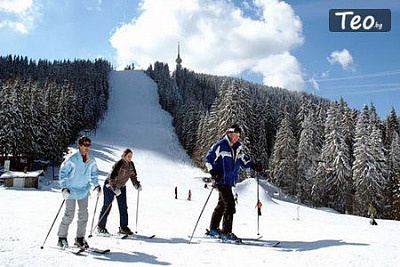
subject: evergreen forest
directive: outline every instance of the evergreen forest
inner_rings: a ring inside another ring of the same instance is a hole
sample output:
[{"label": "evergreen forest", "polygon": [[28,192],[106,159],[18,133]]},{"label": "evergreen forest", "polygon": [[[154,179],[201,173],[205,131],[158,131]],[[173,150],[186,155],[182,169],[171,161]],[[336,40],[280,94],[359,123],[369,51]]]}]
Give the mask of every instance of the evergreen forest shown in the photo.
[{"label": "evergreen forest", "polygon": [[[175,129],[182,145],[197,165],[204,168],[204,157],[213,144],[224,135],[227,128],[237,122],[244,130],[241,139],[253,161],[261,163],[263,167],[263,177],[279,187],[287,194],[300,203],[315,207],[328,207],[342,213],[365,216],[370,202],[378,209],[380,218],[400,219],[400,159],[399,120],[393,107],[388,116],[382,120],[378,116],[373,104],[365,105],[363,110],[350,109],[344,100],[332,101],[305,92],[295,92],[253,83],[237,78],[199,74],[177,65],[174,71],[170,72],[168,64],[156,62],[147,69],[148,75],[157,83],[162,107],[172,115]],[[240,179],[246,179],[251,173],[242,172]]]},{"label": "evergreen forest", "polygon": [[68,151],[68,146],[75,141],[81,131],[95,129],[106,113],[109,93],[108,75],[112,67],[107,61],[99,60],[92,62],[87,60],[61,61],[50,62],[46,60],[40,60],[36,62],[25,57],[8,55],[10,56],[0,57],[0,117],[1,121],[0,134],[0,155],[4,156],[11,155],[24,155],[31,158],[60,163],[64,154]]},{"label": "evergreen forest", "polygon": [[[239,123],[244,131],[241,138],[247,152],[255,162],[262,163],[263,169],[262,176],[300,203],[315,207],[328,207],[344,213],[366,216],[367,205],[372,202],[379,211],[379,217],[400,220],[400,119],[393,108],[386,118],[379,118],[373,104],[365,105],[362,110],[350,109],[344,99],[333,101],[310,94],[257,84],[238,78],[196,73],[177,64],[175,70],[171,71],[167,63],[155,62],[145,72],[157,83],[161,107],[171,114],[176,132],[182,145],[197,166],[204,168],[204,157],[212,144],[224,136],[226,129],[233,123]],[[113,68],[109,62],[99,59],[93,62],[88,60],[40,61],[36,62],[25,57],[8,55],[0,58],[0,155],[28,155],[35,158],[60,163],[70,144],[74,143],[80,132],[95,130],[106,114],[109,94],[108,75]],[[240,179],[247,179],[252,173],[242,171]]]}]

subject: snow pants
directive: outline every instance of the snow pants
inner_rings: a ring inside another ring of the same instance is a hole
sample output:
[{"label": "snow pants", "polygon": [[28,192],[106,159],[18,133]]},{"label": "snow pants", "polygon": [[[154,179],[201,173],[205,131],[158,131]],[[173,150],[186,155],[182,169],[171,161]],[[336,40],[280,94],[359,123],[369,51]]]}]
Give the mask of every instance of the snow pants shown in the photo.
[{"label": "snow pants", "polygon": [[[104,201],[102,209],[100,213],[98,226],[105,228],[106,226],[108,216],[111,210],[112,204],[112,203],[115,197],[113,190],[112,190],[106,186],[107,182],[103,188],[104,200]],[[127,203],[126,190],[126,186],[120,187],[121,193],[120,195],[116,197],[118,205],[120,218],[120,226],[128,226],[128,210]]]},{"label": "snow pants", "polygon": [[217,205],[214,210],[211,219],[210,225],[210,229],[218,229],[220,224],[222,218],[222,231],[224,234],[228,234],[232,232],[233,216],[236,212],[235,207],[235,202],[234,197],[232,191],[232,187],[228,185],[216,185],[219,192],[219,199]]},{"label": "snow pants", "polygon": [[76,203],[78,203],[78,217],[77,226],[76,237],[85,237],[88,218],[88,195],[85,198],[77,200],[78,199],[67,199],[65,202],[65,210],[64,215],[61,221],[58,232],[58,237],[67,237],[68,233],[69,227],[75,215]]}]

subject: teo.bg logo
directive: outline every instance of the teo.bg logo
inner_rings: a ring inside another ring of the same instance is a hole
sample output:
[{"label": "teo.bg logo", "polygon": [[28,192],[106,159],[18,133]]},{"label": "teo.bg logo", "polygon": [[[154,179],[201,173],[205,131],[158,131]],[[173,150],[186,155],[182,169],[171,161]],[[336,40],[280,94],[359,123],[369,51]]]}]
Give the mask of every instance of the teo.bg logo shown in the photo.
[{"label": "teo.bg logo", "polygon": [[330,9],[329,14],[329,30],[332,32],[389,32],[391,29],[391,13],[390,9]]}]

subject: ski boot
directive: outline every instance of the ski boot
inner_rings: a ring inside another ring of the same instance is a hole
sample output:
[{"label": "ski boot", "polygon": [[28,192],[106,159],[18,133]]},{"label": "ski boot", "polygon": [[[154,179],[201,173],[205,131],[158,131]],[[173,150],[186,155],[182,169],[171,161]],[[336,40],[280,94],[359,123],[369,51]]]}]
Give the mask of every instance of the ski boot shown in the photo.
[{"label": "ski boot", "polygon": [[220,240],[227,241],[233,241],[238,242],[240,241],[240,237],[239,239],[235,234],[231,233],[226,234],[222,233],[220,237],[222,239]]},{"label": "ski boot", "polygon": [[119,233],[125,235],[133,235],[133,233],[129,228],[128,226],[120,226],[119,229]]},{"label": "ski boot", "polygon": [[220,237],[222,233],[222,231],[218,228],[216,229],[211,229],[206,231],[206,235],[209,236],[217,238],[221,238]]},{"label": "ski boot", "polygon": [[86,240],[85,241],[83,237],[77,237],[75,240],[74,246],[75,245],[80,248],[82,249],[86,249],[90,247],[89,246]]},{"label": "ski boot", "polygon": [[102,226],[99,225],[97,229],[98,234],[104,236],[109,236],[110,234],[106,228]]},{"label": "ski boot", "polygon": [[67,238],[63,237],[59,237],[59,239],[57,245],[59,247],[62,249],[67,249],[68,247],[68,245]]}]

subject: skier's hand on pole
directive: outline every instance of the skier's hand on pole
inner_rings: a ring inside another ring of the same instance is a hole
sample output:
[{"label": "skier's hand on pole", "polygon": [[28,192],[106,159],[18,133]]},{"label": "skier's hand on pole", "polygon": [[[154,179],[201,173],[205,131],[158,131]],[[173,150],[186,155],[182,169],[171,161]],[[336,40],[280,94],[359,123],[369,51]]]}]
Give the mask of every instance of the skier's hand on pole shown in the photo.
[{"label": "skier's hand on pole", "polygon": [[63,188],[62,191],[62,195],[65,200],[68,199],[71,194],[70,190],[67,188]]},{"label": "skier's hand on pole", "polygon": [[94,189],[92,190],[96,192],[98,196],[101,195],[101,187],[98,183],[94,188]]}]

